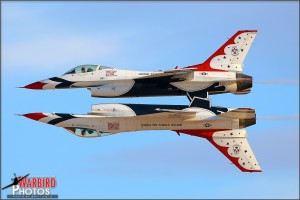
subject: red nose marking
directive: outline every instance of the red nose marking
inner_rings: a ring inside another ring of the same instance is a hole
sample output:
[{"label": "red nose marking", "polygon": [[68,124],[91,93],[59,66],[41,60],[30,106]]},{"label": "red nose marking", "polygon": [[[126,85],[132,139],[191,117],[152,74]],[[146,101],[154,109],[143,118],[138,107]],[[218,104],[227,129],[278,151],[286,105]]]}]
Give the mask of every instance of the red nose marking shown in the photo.
[{"label": "red nose marking", "polygon": [[26,86],[24,86],[24,88],[31,89],[43,89],[43,86],[47,84],[46,83],[40,82],[36,82],[31,84],[30,84]]},{"label": "red nose marking", "polygon": [[30,113],[22,115],[33,120],[36,120],[37,121],[41,119],[41,118],[48,117],[42,113]]}]

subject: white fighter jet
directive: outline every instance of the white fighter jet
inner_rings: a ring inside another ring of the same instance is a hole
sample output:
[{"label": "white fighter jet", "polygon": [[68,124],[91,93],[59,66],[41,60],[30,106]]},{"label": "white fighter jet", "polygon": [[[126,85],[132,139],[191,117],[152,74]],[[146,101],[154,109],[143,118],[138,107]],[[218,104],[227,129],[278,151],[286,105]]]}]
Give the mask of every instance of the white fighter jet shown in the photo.
[{"label": "white fighter jet", "polygon": [[22,115],[28,118],[41,122],[61,127],[75,135],[84,138],[92,138],[112,135],[123,132],[127,132],[147,130],[171,130],[177,132],[178,136],[181,133],[199,137],[205,138],[212,144],[243,172],[260,172],[262,171],[247,141],[247,136],[246,132],[243,128],[256,124],[256,117],[255,110],[248,108],[240,108],[236,109],[211,106],[210,99],[194,97],[189,106],[179,105],[156,105],[134,104],[103,104],[93,105],[91,111],[87,114],[40,113],[30,113]]},{"label": "white fighter jet", "polygon": [[252,77],[241,73],[244,67],[243,62],[257,33],[257,30],[241,30],[236,33],[223,45],[203,63],[185,67],[181,69],[177,67],[174,69],[162,71],[146,72],[117,69],[113,67],[107,67],[99,65],[81,65],[72,69],[61,76],[54,77],[40,81],[24,86],[24,88],[41,90],[71,88],[86,88],[91,91],[91,96],[96,97],[135,97],[158,96],[170,96],[187,95],[190,100],[195,96],[206,97],[205,94],[218,94],[222,93],[245,94],[249,93],[252,87]]}]

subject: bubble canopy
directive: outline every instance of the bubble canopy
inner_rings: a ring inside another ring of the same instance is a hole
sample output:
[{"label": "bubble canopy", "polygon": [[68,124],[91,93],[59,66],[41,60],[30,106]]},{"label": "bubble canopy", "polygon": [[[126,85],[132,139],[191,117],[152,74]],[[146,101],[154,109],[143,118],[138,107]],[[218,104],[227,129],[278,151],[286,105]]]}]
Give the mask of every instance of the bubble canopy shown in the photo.
[{"label": "bubble canopy", "polygon": [[97,65],[92,65],[86,64],[88,65],[80,65],[70,70],[63,75],[68,74],[73,74],[84,73],[93,72],[97,70],[108,69],[114,69],[111,67],[109,67]]},{"label": "bubble canopy", "polygon": [[107,136],[113,134],[113,133],[101,131],[93,129],[88,128],[76,127],[64,127],[66,130],[72,133],[77,136],[87,138],[100,137]]}]

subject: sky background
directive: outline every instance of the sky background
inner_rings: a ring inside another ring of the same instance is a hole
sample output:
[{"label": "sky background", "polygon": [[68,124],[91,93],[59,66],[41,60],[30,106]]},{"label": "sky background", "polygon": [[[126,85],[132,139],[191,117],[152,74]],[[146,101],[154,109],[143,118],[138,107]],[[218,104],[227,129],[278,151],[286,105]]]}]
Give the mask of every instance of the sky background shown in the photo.
[{"label": "sky background", "polygon": [[[20,175],[56,175],[58,187],[51,192],[62,198],[256,198],[299,198],[299,2],[1,2],[1,72],[1,138],[1,187],[9,184],[14,172]],[[92,104],[103,103],[187,104],[189,100],[185,97],[126,98],[106,99],[90,97],[90,92],[85,89],[46,91],[38,91],[15,88],[37,81],[62,74],[74,67],[83,64],[98,64],[117,68],[147,71],[180,67],[201,63],[238,30],[256,28],[259,32],[244,62],[245,66],[243,73],[253,76],[255,82],[251,95],[236,95],[230,94],[211,96],[213,105],[237,108],[242,107],[250,107],[256,109],[258,119],[256,125],[247,128],[249,142],[264,172],[260,173],[243,173],[205,139],[184,135],[179,136],[173,131],[151,131],[124,133],[102,138],[84,139],[75,136],[62,129],[14,115],[33,112],[88,113]],[[1,199],[11,193],[11,189],[2,191]],[[272,84],[262,84],[257,82],[271,81]]]}]

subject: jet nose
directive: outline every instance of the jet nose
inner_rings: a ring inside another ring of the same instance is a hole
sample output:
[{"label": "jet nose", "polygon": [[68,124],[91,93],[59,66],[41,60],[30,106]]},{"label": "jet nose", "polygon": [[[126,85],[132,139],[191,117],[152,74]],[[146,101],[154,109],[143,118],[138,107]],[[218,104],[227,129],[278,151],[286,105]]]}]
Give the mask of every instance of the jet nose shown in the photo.
[{"label": "jet nose", "polygon": [[37,112],[35,113],[33,113],[21,114],[21,116],[27,117],[27,118],[38,121],[43,118],[48,116],[43,113]]},{"label": "jet nose", "polygon": [[32,83],[23,87],[20,88],[24,88],[36,90],[43,90],[56,89],[56,86],[60,83],[52,80],[54,78],[49,78],[51,79],[47,79]]},{"label": "jet nose", "polygon": [[39,82],[35,82],[27,85],[22,88],[32,89],[39,90],[43,89],[43,88],[47,83],[42,82],[38,81]]}]

